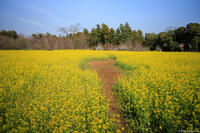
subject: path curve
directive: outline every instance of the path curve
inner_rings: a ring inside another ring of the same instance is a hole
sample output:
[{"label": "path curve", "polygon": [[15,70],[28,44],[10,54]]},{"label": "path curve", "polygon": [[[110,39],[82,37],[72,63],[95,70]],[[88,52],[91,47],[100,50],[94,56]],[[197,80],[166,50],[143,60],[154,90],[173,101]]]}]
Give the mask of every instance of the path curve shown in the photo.
[{"label": "path curve", "polygon": [[121,110],[119,106],[117,105],[115,96],[114,95],[114,90],[113,92],[112,87],[115,83],[117,79],[117,78],[120,74],[120,72],[116,66],[114,66],[115,61],[111,59],[107,61],[92,61],[88,62],[88,65],[92,68],[96,70],[98,74],[102,79],[104,82],[104,86],[102,90],[105,95],[106,99],[109,101],[110,105],[109,113],[111,117],[112,116],[118,114],[119,116],[118,120],[120,121],[118,122],[117,123],[117,129],[121,129],[120,126],[120,125],[125,129],[123,132],[127,131],[126,130],[128,128],[125,128],[125,121],[122,115],[121,114]]}]

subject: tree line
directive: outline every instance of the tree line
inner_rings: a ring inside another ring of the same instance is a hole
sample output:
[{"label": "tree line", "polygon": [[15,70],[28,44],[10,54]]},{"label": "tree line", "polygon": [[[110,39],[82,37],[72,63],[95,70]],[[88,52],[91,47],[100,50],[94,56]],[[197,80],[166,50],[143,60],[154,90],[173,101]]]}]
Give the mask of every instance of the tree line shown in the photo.
[{"label": "tree line", "polygon": [[113,48],[117,48],[123,45],[128,46],[128,50],[134,50],[134,48],[139,46],[141,48],[148,50],[176,51],[200,51],[200,24],[196,23],[188,23],[185,27],[181,27],[174,29],[170,29],[165,32],[161,32],[157,34],[155,33],[147,33],[143,34],[142,30],[135,30],[131,28],[127,22],[124,24],[120,24],[117,29],[111,28],[107,25],[103,23],[104,24],[97,24],[96,27],[92,28],[91,31],[85,28],[82,29],[79,24],[72,25],[68,27],[59,27],[58,31],[63,34],[58,36],[57,35],[53,35],[49,33],[43,34],[40,33],[34,34],[30,37],[24,37],[23,35],[17,34],[17,32],[13,30],[8,31],[2,30],[0,32],[0,49],[45,49],[49,50],[64,49],[95,49],[98,45],[102,46],[104,50],[113,50]]}]

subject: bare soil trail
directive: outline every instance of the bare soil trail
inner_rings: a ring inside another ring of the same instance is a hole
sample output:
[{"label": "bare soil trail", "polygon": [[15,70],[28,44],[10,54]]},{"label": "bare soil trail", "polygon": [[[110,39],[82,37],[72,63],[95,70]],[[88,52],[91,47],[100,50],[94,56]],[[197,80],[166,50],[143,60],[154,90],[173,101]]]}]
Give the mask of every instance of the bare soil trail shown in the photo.
[{"label": "bare soil trail", "polygon": [[116,114],[120,115],[118,119],[119,121],[117,123],[117,129],[121,129],[120,126],[124,128],[125,130],[121,132],[126,132],[126,128],[127,129],[125,125],[125,121],[122,115],[121,114],[121,108],[117,105],[116,100],[114,93],[114,90],[113,92],[112,87],[115,83],[117,79],[117,78],[120,74],[120,73],[119,69],[115,66],[113,65],[115,61],[111,59],[107,61],[92,61],[88,62],[88,64],[91,68],[95,69],[100,77],[101,77],[104,82],[104,86],[102,90],[110,104],[110,108],[109,113],[111,117]]}]

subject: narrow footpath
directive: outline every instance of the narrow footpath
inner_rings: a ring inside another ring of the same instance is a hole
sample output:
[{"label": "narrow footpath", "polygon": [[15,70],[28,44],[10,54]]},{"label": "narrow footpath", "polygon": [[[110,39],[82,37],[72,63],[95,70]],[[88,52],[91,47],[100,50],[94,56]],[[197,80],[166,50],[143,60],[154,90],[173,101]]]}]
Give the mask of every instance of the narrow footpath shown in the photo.
[{"label": "narrow footpath", "polygon": [[102,90],[105,95],[106,99],[109,101],[110,105],[109,115],[112,117],[112,116],[117,114],[120,115],[118,119],[117,126],[116,128],[121,130],[120,126],[124,128],[124,131],[121,132],[127,132],[126,129],[127,129],[125,125],[125,121],[122,115],[121,114],[121,110],[119,106],[117,105],[116,100],[114,93],[113,89],[112,91],[112,86],[116,83],[117,77],[118,75],[119,77],[120,73],[119,69],[115,66],[114,65],[114,60],[111,59],[107,61],[91,61],[87,64],[92,68],[95,69],[100,77],[104,82],[104,86]]}]

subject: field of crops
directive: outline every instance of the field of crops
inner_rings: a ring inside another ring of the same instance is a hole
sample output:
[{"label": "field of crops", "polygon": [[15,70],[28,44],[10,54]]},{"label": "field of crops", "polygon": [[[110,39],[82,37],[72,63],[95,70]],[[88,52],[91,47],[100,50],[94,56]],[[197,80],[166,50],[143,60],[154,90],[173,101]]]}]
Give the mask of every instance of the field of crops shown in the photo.
[{"label": "field of crops", "polygon": [[117,59],[116,64],[124,70],[124,76],[120,77],[115,87],[117,98],[121,105],[123,109],[123,113],[129,118],[130,125],[133,130],[144,132],[176,132],[187,131],[189,132],[200,131],[200,53],[174,53],[152,52],[147,52],[143,53],[137,52],[122,52],[115,54]]},{"label": "field of crops", "polygon": [[105,58],[105,55],[100,53],[97,56],[94,52],[88,51],[15,51],[0,51],[0,66],[1,70],[0,75],[1,82],[0,87],[0,108],[1,114],[0,118],[1,132],[5,132],[9,131],[14,132],[59,132],[66,131],[70,132],[74,131],[81,132],[99,132],[112,131],[113,120],[108,118],[108,104],[101,92],[102,83],[97,76],[97,74],[87,70],[83,70],[79,69],[79,65],[84,58],[88,58],[94,56],[97,58]]},{"label": "field of crops", "polygon": [[174,132],[186,130],[191,131],[200,131],[200,53],[191,53],[187,52],[183,53],[147,52],[120,52],[77,50],[37,51],[28,50],[26,51],[0,51],[0,132],[115,132],[116,117],[109,115],[109,103],[101,91],[103,83],[96,73],[87,68],[87,61],[92,60],[104,60],[111,57],[116,60],[115,65],[121,68],[122,76],[118,78],[116,85],[113,88],[115,92],[117,101],[122,109],[123,113],[127,118],[129,130],[143,132]]}]

